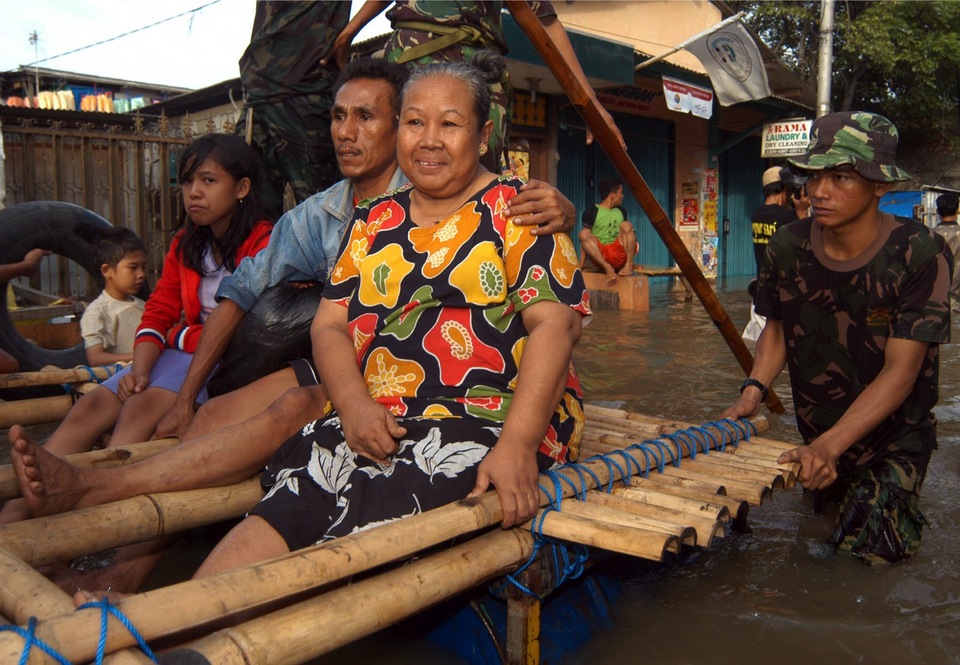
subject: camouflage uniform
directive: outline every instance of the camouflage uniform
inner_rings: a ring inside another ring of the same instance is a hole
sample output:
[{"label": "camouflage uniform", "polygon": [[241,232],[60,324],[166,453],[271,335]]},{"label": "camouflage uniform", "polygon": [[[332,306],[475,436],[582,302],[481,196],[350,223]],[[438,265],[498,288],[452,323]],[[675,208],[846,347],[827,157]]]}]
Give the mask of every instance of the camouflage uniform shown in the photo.
[{"label": "camouflage uniform", "polygon": [[[386,15],[394,29],[385,46],[385,56],[390,62],[410,63],[413,67],[439,61],[460,62],[467,61],[479,49],[491,49],[506,55],[507,46],[504,38],[500,15],[503,3],[499,1],[479,1],[471,2],[424,0],[397,1]],[[513,91],[508,74],[505,70],[501,82],[491,87],[491,105],[489,118],[493,123],[488,152],[481,160],[487,168],[496,173],[500,172],[506,163],[506,149],[513,109]],[[549,0],[529,2],[537,16],[541,18],[557,16]]]},{"label": "camouflage uniform", "polygon": [[253,145],[259,155],[264,172],[264,186],[261,193],[263,208],[271,219],[277,219],[283,212],[282,198],[286,183],[290,184],[298,203],[338,181],[336,157],[330,134],[331,90],[338,74],[335,65],[320,66],[319,59],[330,50],[337,36],[349,21],[350,2],[257,2],[251,42],[239,61],[245,104],[236,132],[243,136],[246,131],[247,109],[253,108]]},{"label": "camouflage uniform", "polygon": [[[760,274],[756,313],[782,322],[786,354],[799,432],[807,444],[833,427],[884,367],[886,342],[892,337],[930,343],[911,393],[900,406],[864,438],[852,446],[838,459],[838,480],[821,493],[820,499],[841,499],[840,515],[831,539],[839,548],[868,562],[900,560],[916,553],[925,520],[917,505],[930,454],[936,447],[936,419],[931,411],[938,398],[939,344],[948,341],[950,324],[948,299],[949,271],[942,240],[925,227],[909,219],[884,216],[876,241],[858,259],[842,262],[831,259],[824,250],[822,229],[812,217],[783,226],[771,239]],[[878,126],[870,114],[831,114],[815,122],[807,156],[789,160],[799,167],[818,171],[849,163],[863,176],[878,182],[904,178],[905,174],[893,165],[897,131],[891,124],[893,152],[889,152],[890,135],[875,146]]]}]

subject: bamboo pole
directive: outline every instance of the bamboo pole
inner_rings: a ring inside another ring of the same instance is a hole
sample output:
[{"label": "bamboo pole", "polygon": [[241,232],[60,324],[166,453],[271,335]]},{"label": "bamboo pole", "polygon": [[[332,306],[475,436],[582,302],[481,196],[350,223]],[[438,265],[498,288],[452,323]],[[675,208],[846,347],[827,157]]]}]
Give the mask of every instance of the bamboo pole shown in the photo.
[{"label": "bamboo pole", "polygon": [[[589,503],[575,499],[567,499],[562,502],[560,512],[567,515],[609,524],[651,531],[660,534],[676,537],[680,544],[693,547],[697,544],[697,532],[692,526],[666,521],[635,513],[621,510],[608,504]],[[603,549],[609,549],[603,545],[598,545]]]},{"label": "bamboo pole", "polygon": [[[455,502],[430,511],[296,552],[253,566],[158,589],[123,599],[118,605],[148,641],[260,607],[406,557],[459,536],[495,525],[503,518],[496,492],[489,492],[480,497]],[[38,627],[38,636],[74,662],[90,660],[96,652],[99,616],[89,612],[78,612],[44,622]],[[16,658],[23,644],[16,636],[0,633],[0,662]],[[604,487],[616,470],[600,460],[583,463]],[[132,638],[123,631],[113,631],[107,636],[107,653],[135,645]],[[724,505],[667,497],[698,506],[693,511],[711,511],[718,517],[730,510]],[[582,478],[572,470],[561,470],[575,485]],[[583,480],[588,490],[594,486],[593,476],[587,473]],[[571,497],[574,489],[561,484],[560,494]],[[546,505],[549,498],[541,493],[541,505]],[[629,492],[645,492],[639,488]]]},{"label": "bamboo pole", "polygon": [[15,624],[26,624],[32,615],[40,619],[51,618],[72,612],[75,608],[72,599],[52,582],[32,567],[0,547],[0,578],[3,582],[0,586],[0,615],[7,617]]},{"label": "bamboo pole", "polygon": [[233,628],[225,629],[196,642],[181,651],[167,654],[169,663],[207,662],[222,665],[246,665],[252,663],[268,663],[272,665],[291,665],[307,661],[383,628],[447,598],[511,570],[529,557],[534,545],[530,531],[515,530],[507,531],[495,530],[458,546],[370,579],[331,592]]},{"label": "bamboo pole", "polygon": [[[518,0],[506,0],[506,6],[561,86],[573,105],[583,117],[588,127],[642,207],[655,230],[661,238],[733,354],[748,376],[753,366],[753,358],[745,343],[674,227],[672,222],[658,202],[637,169],[613,133],[605,124],[598,108],[573,74],[569,65],[560,54],[537,17],[525,2]],[[765,404],[774,412],[781,413],[785,411],[775,392],[770,389]]]},{"label": "bamboo pole", "polygon": [[[166,438],[121,446],[109,447],[104,449],[65,456],[65,460],[76,466],[98,468],[105,468],[125,465],[136,462],[159,453],[178,444],[178,438]],[[12,465],[0,465],[0,501],[20,496],[20,490]]]},{"label": "bamboo pole", "polygon": [[622,495],[627,498],[681,513],[689,513],[706,517],[717,520],[723,520],[724,514],[729,515],[730,509],[721,501],[726,498],[717,496],[717,500],[697,499],[640,487],[630,487],[623,490]]},{"label": "bamboo pole", "polygon": [[68,560],[80,555],[93,553],[128,544],[146,541],[188,529],[242,516],[263,497],[257,477],[232,486],[146,495],[85,509],[0,526],[0,546],[35,567]]},{"label": "bamboo pole", "polygon": [[662,561],[666,552],[680,553],[680,540],[675,536],[653,530],[588,519],[561,511],[550,511],[542,520],[542,533],[550,537],[659,562]]},{"label": "bamboo pole", "polygon": [[791,489],[796,483],[796,474],[786,465],[769,464],[757,459],[743,456],[738,457],[722,454],[700,455],[695,461],[704,464],[710,464],[732,470],[736,474],[750,475],[771,480],[773,489]]},{"label": "bamboo pole", "polygon": [[697,543],[709,548],[714,538],[723,535],[722,523],[718,520],[691,514],[680,514],[674,511],[643,503],[620,496],[599,491],[590,491],[585,494],[586,501],[590,503],[605,506],[636,515],[659,520],[666,524],[689,525],[696,531]]},{"label": "bamboo pole", "polygon": [[682,467],[669,466],[663,470],[663,475],[695,480],[702,480],[708,482],[712,479],[717,479],[717,482],[722,482],[727,491],[736,497],[744,499],[751,505],[761,505],[763,499],[771,494],[770,488],[759,482],[746,481],[740,482],[723,478],[712,471],[691,471],[686,464]]},{"label": "bamboo pole", "polygon": [[[749,507],[748,501],[717,494],[708,497],[701,495],[697,497],[698,492],[689,492],[690,496],[685,496],[688,492],[687,488],[681,486],[661,485],[648,483],[644,480],[637,482],[633,480],[630,487],[618,490],[616,494],[632,500],[637,500],[671,509],[671,505],[664,505],[657,497],[662,495],[686,498],[705,504],[709,509],[706,514],[710,516],[714,506],[719,506],[722,511],[716,520],[724,523],[733,522],[740,524],[745,523]],[[682,506],[676,510],[684,510]],[[697,510],[694,504],[693,509]]]},{"label": "bamboo pole", "polygon": [[4,402],[0,403],[0,429],[6,429],[16,424],[27,426],[52,422],[60,420],[66,415],[73,403],[73,397],[69,395],[56,395],[56,396]]},{"label": "bamboo pole", "polygon": [[722,478],[739,482],[757,482],[772,490],[783,489],[785,484],[784,476],[777,470],[771,470],[754,468],[737,460],[720,459],[721,455],[702,455],[684,462],[684,466],[691,470],[714,474]]},{"label": "bamboo pole", "polygon": [[99,367],[80,367],[68,369],[54,369],[30,372],[19,372],[0,375],[0,389],[34,386],[55,385],[93,381],[100,382],[116,374],[117,370],[113,367],[97,366]]}]

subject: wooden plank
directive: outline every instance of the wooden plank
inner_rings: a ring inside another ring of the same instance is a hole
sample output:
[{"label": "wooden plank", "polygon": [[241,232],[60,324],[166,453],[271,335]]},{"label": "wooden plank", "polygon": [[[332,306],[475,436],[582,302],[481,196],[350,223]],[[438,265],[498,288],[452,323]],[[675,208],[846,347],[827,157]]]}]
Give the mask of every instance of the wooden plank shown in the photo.
[{"label": "wooden plank", "polygon": [[74,305],[70,304],[63,304],[61,305],[51,305],[35,307],[25,307],[7,311],[11,321],[39,320],[48,319],[64,316],[70,316],[74,315]]}]

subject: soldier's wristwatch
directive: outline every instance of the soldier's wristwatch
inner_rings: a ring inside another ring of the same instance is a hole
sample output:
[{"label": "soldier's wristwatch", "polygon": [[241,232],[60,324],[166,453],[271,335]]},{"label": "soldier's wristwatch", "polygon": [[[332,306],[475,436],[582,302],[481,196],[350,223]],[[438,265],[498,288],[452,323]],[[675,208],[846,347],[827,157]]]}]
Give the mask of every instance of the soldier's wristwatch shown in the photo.
[{"label": "soldier's wristwatch", "polygon": [[741,383],[739,390],[741,395],[747,387],[753,386],[759,389],[761,396],[761,402],[765,401],[769,392],[768,388],[759,381],[752,378],[747,378]]}]

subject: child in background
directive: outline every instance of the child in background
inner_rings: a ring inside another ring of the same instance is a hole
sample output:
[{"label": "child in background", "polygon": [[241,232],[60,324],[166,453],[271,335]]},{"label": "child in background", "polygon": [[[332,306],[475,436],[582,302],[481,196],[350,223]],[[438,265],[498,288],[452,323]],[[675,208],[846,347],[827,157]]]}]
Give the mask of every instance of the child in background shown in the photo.
[{"label": "child in background", "polygon": [[[38,268],[43,257],[51,254],[50,250],[34,249],[27,252],[23,260],[16,263],[0,265],[0,283],[5,284],[14,278],[32,275]],[[4,350],[0,349],[0,373],[8,373],[20,371],[18,360]]]},{"label": "child in background", "polygon": [[[135,340],[132,364],[77,401],[57,430],[47,439],[46,449],[60,456],[89,450],[112,428],[111,446],[147,440],[173,402],[185,376],[205,320],[215,305],[214,296],[221,280],[233,272],[243,258],[254,255],[267,246],[272,224],[262,219],[257,196],[259,189],[259,167],[255,153],[240,137],[224,134],[209,134],[193,141],[181,155],[178,177],[182,192],[183,207],[180,224],[164,261],[161,277],[147,302]],[[21,498],[9,501],[0,512],[0,524],[26,519],[30,512]],[[27,435],[17,424],[7,432],[11,441]],[[206,401],[205,389],[198,401]]]},{"label": "child in background", "polygon": [[105,231],[98,240],[96,246],[96,258],[104,283],[104,288],[100,295],[86,307],[80,323],[88,364],[93,366],[132,361],[135,334],[144,310],[144,301],[136,297],[144,282],[147,263],[147,254],[144,245],[132,230],[118,227]]}]

